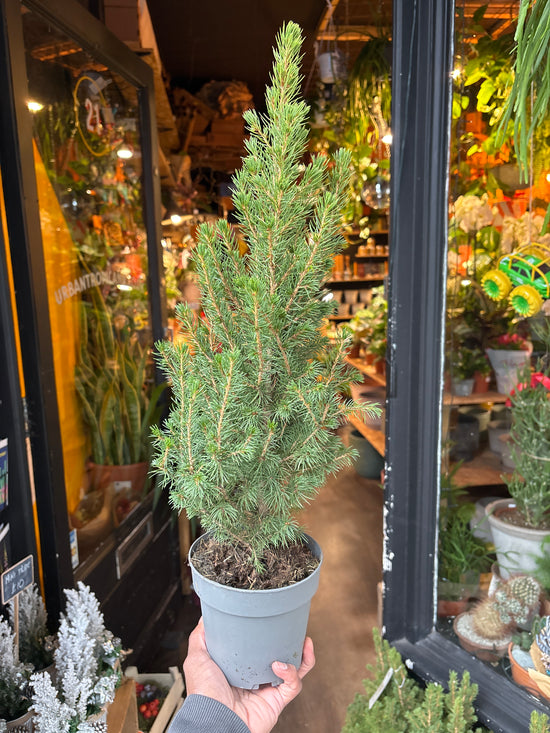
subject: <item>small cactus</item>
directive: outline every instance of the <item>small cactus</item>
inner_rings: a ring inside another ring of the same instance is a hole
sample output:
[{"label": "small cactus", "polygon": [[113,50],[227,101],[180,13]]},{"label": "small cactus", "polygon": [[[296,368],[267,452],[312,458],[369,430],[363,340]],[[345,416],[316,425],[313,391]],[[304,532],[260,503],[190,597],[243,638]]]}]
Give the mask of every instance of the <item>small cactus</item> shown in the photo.
[{"label": "small cactus", "polygon": [[478,634],[488,639],[494,640],[502,638],[517,626],[527,624],[538,606],[541,589],[539,584],[532,576],[518,575],[510,578],[500,584],[493,596],[483,601],[472,610],[472,625]]}]

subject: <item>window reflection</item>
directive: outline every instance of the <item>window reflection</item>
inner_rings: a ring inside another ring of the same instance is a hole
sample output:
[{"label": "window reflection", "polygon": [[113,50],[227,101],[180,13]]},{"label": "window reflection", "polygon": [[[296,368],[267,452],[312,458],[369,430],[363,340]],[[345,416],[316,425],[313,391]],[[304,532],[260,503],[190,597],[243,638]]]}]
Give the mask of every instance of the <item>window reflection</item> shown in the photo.
[{"label": "window reflection", "polygon": [[147,284],[147,240],[143,218],[141,149],[137,89],[32,12],[22,10],[29,89],[28,108],[33,120],[33,143],[55,371],[55,381],[61,424],[67,503],[72,534],[73,566],[77,565],[118,527],[141,501],[148,490],[149,425],[158,418],[157,402],[161,388],[154,388],[150,351],[152,339]]},{"label": "window reflection", "polygon": [[[531,447],[537,446],[539,463],[538,478],[544,477],[550,458],[549,443],[539,440],[550,423],[548,396],[541,385],[548,366],[549,337],[547,276],[550,238],[542,224],[550,198],[550,159],[547,141],[547,121],[535,131],[528,174],[521,177],[513,141],[513,119],[506,127],[498,128],[514,76],[515,19],[494,17],[481,5],[473,17],[464,16],[464,9],[457,4],[457,32],[453,92],[445,358],[445,390],[443,418],[437,626],[471,653],[511,677],[515,654],[537,674],[547,675],[538,653],[544,643],[549,585],[543,575],[548,551],[543,539],[549,523],[539,535],[532,551],[510,544],[502,549],[498,523],[507,524],[511,497],[529,493],[528,471],[524,464],[526,448],[521,442],[530,419],[521,402],[531,399],[535,377],[539,429],[532,432]],[[546,700],[548,687],[531,683],[529,691]],[[534,503],[541,509],[550,485],[543,480],[544,486]],[[514,519],[514,533],[523,532],[524,519]]]}]

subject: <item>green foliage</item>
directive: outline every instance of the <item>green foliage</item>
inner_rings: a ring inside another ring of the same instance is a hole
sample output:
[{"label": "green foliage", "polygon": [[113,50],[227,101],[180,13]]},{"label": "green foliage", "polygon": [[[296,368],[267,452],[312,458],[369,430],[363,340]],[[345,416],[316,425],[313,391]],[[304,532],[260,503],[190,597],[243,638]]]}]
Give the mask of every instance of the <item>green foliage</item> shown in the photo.
[{"label": "green foliage", "polygon": [[499,129],[501,138],[508,125],[512,120],[514,135],[514,145],[523,180],[527,182],[530,165],[529,155],[530,142],[537,127],[547,121],[550,98],[550,84],[548,42],[550,31],[550,2],[546,0],[521,0],[519,14],[515,36],[516,48],[514,67],[515,74]]},{"label": "green foliage", "polygon": [[352,318],[347,326],[348,329],[352,331],[354,342],[361,342],[365,343],[367,351],[381,359],[385,357],[387,340],[387,316],[388,306],[386,298],[384,296],[384,287],[378,287],[371,290],[372,296],[371,302],[364,308],[358,311]]},{"label": "green foliage", "polygon": [[[364,681],[365,695],[358,694],[348,708],[342,733],[370,733],[377,730],[386,733],[461,733],[474,730],[481,731],[479,727],[473,727],[477,720],[473,704],[477,691],[477,685],[470,683],[469,675],[466,671],[459,683],[455,670],[450,673],[447,692],[439,685],[431,682],[424,688],[409,675],[398,652],[381,636],[378,629],[373,629],[376,660],[375,664],[366,666],[372,677]],[[391,668],[392,676],[378,699],[371,706],[370,701]]]},{"label": "green foliage", "polygon": [[387,57],[388,38],[381,29],[379,37],[370,38],[366,41],[345,81],[336,82],[332,99],[326,105],[325,117],[327,126],[315,132],[312,142],[316,150],[321,150],[331,155],[340,147],[348,150],[351,157],[352,173],[342,212],[343,224],[365,226],[364,210],[361,193],[366,181],[372,180],[380,175],[389,176],[389,147],[381,143],[381,139],[390,128],[391,114],[391,89],[390,68]]},{"label": "green foliage", "polygon": [[512,474],[505,475],[504,479],[520,513],[528,526],[536,528],[546,528],[550,526],[550,372],[548,365],[548,355],[550,351],[550,331],[544,318],[540,321],[532,320],[531,327],[533,332],[546,352],[545,359],[540,359],[536,370],[533,374],[529,365],[522,372],[517,387],[510,395],[512,422],[510,431],[515,468]]},{"label": "green foliage", "polygon": [[481,573],[489,570],[492,560],[492,556],[487,544],[474,535],[470,525],[475,509],[473,502],[464,501],[462,497],[464,493],[455,483],[454,477],[460,466],[458,462],[450,472],[442,475],[441,482],[440,520],[438,546],[438,579],[458,583],[464,582],[466,576],[477,576]]},{"label": "green foliage", "polygon": [[539,712],[534,709],[531,714],[530,723],[529,733],[550,733],[549,720],[547,715]]},{"label": "green foliage", "polygon": [[158,385],[151,389],[151,378],[147,350],[142,348],[137,337],[131,330],[125,317],[112,319],[98,287],[90,289],[91,302],[81,301],[81,340],[79,357],[75,371],[75,383],[82,409],[83,418],[90,431],[91,443],[91,458],[94,463],[102,465],[125,465],[149,460],[151,448],[150,431],[152,424],[157,423],[160,417],[159,399],[166,385]]},{"label": "green foliage", "polygon": [[334,311],[334,304],[322,300],[322,284],[331,270],[333,257],[340,249],[339,220],[348,185],[350,159],[345,150],[336,154],[332,162],[320,155],[304,168],[300,164],[307,145],[307,105],[299,99],[299,55],[302,35],[297,24],[287,23],[278,37],[271,87],[267,88],[265,118],[250,110],[244,114],[251,135],[246,144],[248,153],[234,179],[234,201],[242,235],[249,248],[242,257],[233,231],[225,220],[201,226],[194,258],[205,317],[197,323],[186,304],[178,305],[177,314],[186,338],[184,343],[158,343],[159,362],[173,386],[173,405],[164,429],[155,431],[156,453],[153,463],[163,486],[169,486],[173,507],[184,509],[219,541],[244,541],[258,568],[264,547],[287,543],[302,535],[292,515],[313,498],[329,473],[350,462],[351,454],[334,431],[356,406],[339,400],[350,378],[342,357],[348,341],[342,339],[333,347],[320,330],[321,321]]}]

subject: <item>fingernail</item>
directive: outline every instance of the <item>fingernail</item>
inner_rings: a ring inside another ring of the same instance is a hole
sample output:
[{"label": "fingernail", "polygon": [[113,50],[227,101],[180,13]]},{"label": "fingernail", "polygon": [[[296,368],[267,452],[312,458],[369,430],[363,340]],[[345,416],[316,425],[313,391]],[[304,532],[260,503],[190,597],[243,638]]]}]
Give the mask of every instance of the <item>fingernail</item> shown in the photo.
[{"label": "fingernail", "polygon": [[288,665],[286,663],[278,662],[277,663],[280,669],[286,670],[288,667]]}]

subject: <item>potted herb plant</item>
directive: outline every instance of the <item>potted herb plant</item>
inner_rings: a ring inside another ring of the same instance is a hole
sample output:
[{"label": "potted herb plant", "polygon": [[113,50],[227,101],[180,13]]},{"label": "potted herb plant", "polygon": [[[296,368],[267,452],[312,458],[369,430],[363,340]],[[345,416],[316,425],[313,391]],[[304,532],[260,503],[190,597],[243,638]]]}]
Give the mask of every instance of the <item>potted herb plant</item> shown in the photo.
[{"label": "potted herb plant", "polygon": [[497,500],[487,505],[486,511],[502,575],[517,572],[533,572],[536,567],[536,558],[542,554],[542,542],[550,533],[550,378],[547,355],[550,351],[550,329],[545,321],[531,322],[532,329],[546,349],[546,357],[540,358],[534,372],[526,366],[508,400],[511,414],[509,441],[514,467],[514,471],[503,476],[511,498]]},{"label": "potted herb plant", "polygon": [[173,507],[197,518],[205,532],[191,547],[190,558],[194,587],[201,599],[208,650],[232,684],[251,689],[265,682],[278,683],[270,667],[275,659],[299,664],[311,598],[317,588],[322,550],[299,526],[293,514],[313,498],[329,473],[349,464],[353,452],[344,445],[335,431],[348,414],[361,408],[342,398],[349,384],[349,368],[343,362],[348,340],[339,337],[334,345],[322,334],[322,322],[335,308],[323,299],[322,286],[343,243],[339,234],[340,214],[347,192],[350,154],[340,150],[330,162],[325,156],[314,157],[303,169],[302,157],[306,150],[308,106],[299,99],[301,30],[292,21],[284,26],[278,37],[271,86],[267,89],[265,117],[250,109],[244,115],[250,132],[245,159],[232,184],[239,234],[247,242],[247,253],[241,256],[234,230],[225,220],[201,225],[194,257],[205,317],[196,323],[187,305],[178,305],[178,318],[186,338],[180,343],[159,342],[159,361],[172,386],[173,402],[164,428],[154,428],[155,446],[153,466],[161,484],[169,488]]},{"label": "potted herb plant", "polygon": [[442,476],[441,489],[440,524],[438,551],[438,616],[455,616],[465,610],[470,600],[478,596],[481,574],[489,571],[493,557],[486,543],[474,534],[470,524],[475,512],[475,506],[472,502],[464,501],[462,497],[463,491],[454,483],[454,476],[461,464],[457,463],[450,473]]}]

